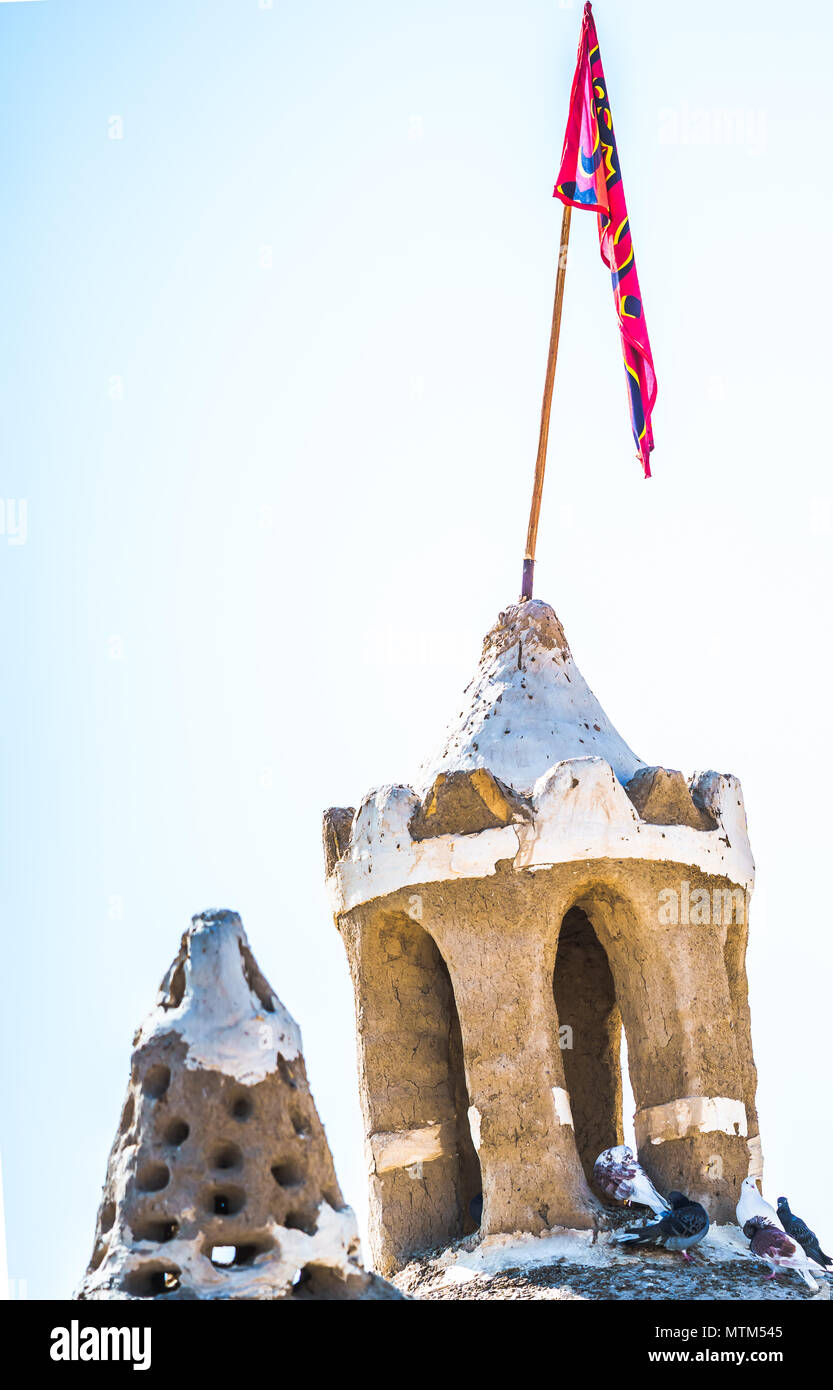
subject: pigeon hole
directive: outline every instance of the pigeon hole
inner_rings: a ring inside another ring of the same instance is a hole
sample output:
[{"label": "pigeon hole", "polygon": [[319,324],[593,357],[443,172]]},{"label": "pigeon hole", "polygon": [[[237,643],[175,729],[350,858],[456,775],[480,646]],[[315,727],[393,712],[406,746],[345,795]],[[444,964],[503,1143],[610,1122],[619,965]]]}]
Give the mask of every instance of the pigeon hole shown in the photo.
[{"label": "pigeon hole", "polygon": [[126,1274],[123,1284],[123,1291],[129,1297],[145,1299],[157,1298],[177,1292],[181,1286],[181,1271],[178,1266],[159,1260],[154,1260],[143,1263]]},{"label": "pigeon hole", "polygon": [[[144,1072],[140,1060],[137,1121],[129,1135],[129,1148],[136,1150],[135,1173],[125,1189],[124,1212],[137,1247],[148,1247],[148,1257],[126,1275],[121,1288],[132,1297],[162,1297],[180,1292],[182,1271],[159,1263],[155,1250],[178,1238],[201,1238],[201,1247],[218,1269],[248,1267],[276,1246],[272,1225],[314,1233],[323,1186],[309,1170],[308,1155],[289,1115],[288,1095],[298,1116],[298,1081],[285,1070],[246,1092],[232,1079],[175,1065],[161,1068],[155,1062]],[[327,1170],[325,1186],[337,1208],[343,1205],[334,1176]],[[292,1179],[287,1192],[274,1178],[273,1169]],[[277,1148],[281,1155],[280,1164],[269,1162]],[[242,1147],[238,1136],[243,1125],[247,1132]],[[309,1132],[313,1119],[307,1114],[304,1122]],[[159,1080],[167,1072],[166,1085]]]},{"label": "pigeon hole", "polygon": [[196,918],[161,989],[160,1002],[137,1035],[128,1093],[110,1158],[92,1258],[78,1294],[80,1298],[294,1298],[293,1281],[315,1260],[330,1269],[336,1285],[350,1279],[351,1297],[399,1296],[361,1268],[353,1214],[343,1202],[325,1135],[307,1083],[298,1030],[259,972],[236,914],[218,913]]}]

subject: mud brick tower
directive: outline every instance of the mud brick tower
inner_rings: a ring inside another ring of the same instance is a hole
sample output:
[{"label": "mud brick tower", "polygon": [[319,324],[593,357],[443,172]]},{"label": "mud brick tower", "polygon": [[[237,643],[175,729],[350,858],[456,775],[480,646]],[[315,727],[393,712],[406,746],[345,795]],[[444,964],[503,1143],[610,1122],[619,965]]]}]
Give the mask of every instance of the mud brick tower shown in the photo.
[{"label": "mud brick tower", "polygon": [[307,1082],[299,1029],[258,968],[238,914],[220,910],[195,917],[162,984],[157,1004],[136,1035],[127,1095],[109,1161],[91,1261],[76,1296],[81,1299],[352,1300],[400,1299],[400,1292],[362,1267],[355,1216],[342,1197],[325,1134]]},{"label": "mud brick tower", "polygon": [[708,771],[686,780],[680,772],[644,765],[620,738],[578,670],[552,607],[530,600],[503,612],[486,639],[478,675],[466,692],[463,711],[415,786],[389,785],[371,792],[358,808],[329,809],[324,820],[325,854],[336,921],[346,947],[356,996],[360,1084],[370,1182],[371,1245],[376,1266],[389,1273],[413,1252],[471,1231],[470,1198],[483,1190],[483,1233],[591,1226],[598,1208],[589,1184],[595,1155],[623,1138],[620,1041],[625,1030],[640,1160],[661,1189],[680,1188],[705,1204],[716,1221],[732,1219],[741,1179],[761,1167],[745,963],[748,898],[754,874],[740,786],[736,778]]}]

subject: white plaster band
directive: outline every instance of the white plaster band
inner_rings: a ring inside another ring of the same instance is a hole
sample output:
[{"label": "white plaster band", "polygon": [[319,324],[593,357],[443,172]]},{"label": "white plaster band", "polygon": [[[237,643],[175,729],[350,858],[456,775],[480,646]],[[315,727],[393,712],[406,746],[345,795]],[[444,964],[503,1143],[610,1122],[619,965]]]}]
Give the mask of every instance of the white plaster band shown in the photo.
[{"label": "white plaster band", "polygon": [[372,1170],[378,1174],[453,1155],[456,1151],[454,1140],[454,1126],[450,1123],[435,1123],[416,1129],[375,1133],[370,1136],[369,1143],[373,1161]]},{"label": "white plaster band", "polygon": [[747,1144],[750,1156],[749,1161],[748,1176],[757,1178],[761,1178],[763,1174],[763,1162],[762,1147],[760,1135],[756,1135],[747,1139]]},{"label": "white plaster band", "polygon": [[637,1111],[634,1118],[634,1123],[638,1148],[647,1142],[654,1144],[693,1137],[702,1134],[722,1132],[728,1135],[747,1137],[747,1118],[743,1101],[724,1097],[693,1097],[679,1098],[667,1103]]},{"label": "white plaster band", "polygon": [[560,1125],[566,1125],[574,1127],[569,1094],[566,1089],[559,1087],[553,1087],[552,1092],[554,1101],[556,1117]]},{"label": "white plaster band", "polygon": [[718,823],[714,830],[699,830],[687,825],[658,825],[642,821],[623,786],[617,780],[610,765],[597,756],[565,760],[551,767],[534,786],[532,819],[471,834],[447,834],[413,842],[408,825],[421,803],[412,788],[382,787],[365,799],[355,818],[349,851],[335,866],[327,882],[335,915],[402,889],[437,882],[488,878],[496,873],[498,862],[510,860],[516,870],[544,870],[559,864],[601,859],[648,861],[694,867],[750,893],[754,882],[754,866],[748,840],[740,786],[735,778],[704,773],[699,785],[710,792],[710,807]]}]

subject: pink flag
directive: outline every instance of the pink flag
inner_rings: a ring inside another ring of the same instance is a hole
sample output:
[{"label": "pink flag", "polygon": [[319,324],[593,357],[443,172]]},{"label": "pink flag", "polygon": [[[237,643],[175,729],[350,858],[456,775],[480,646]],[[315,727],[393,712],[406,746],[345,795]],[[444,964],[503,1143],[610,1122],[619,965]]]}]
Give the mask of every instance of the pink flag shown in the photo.
[{"label": "pink flag", "polygon": [[656,397],[656,380],[636,269],[613,124],[591,4],[585,5],[561,164],[553,195],[575,207],[597,211],[601,256],[611,272],[629,391],[631,419],[638,455],[646,478],[651,476],[649,456],[653,446],[651,415]]}]

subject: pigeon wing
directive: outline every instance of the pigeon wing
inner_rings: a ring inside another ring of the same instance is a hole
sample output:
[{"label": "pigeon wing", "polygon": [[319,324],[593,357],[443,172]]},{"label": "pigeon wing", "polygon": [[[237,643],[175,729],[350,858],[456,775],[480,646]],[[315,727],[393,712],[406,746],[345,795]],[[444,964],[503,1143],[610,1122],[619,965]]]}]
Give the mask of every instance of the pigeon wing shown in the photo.
[{"label": "pigeon wing", "polygon": [[708,1216],[705,1210],[700,1204],[692,1203],[684,1207],[675,1209],[665,1220],[670,1224],[673,1235],[680,1236],[689,1236],[697,1234],[709,1224]]},{"label": "pigeon wing", "polygon": [[792,1214],[789,1224],[784,1223],[785,1229],[792,1236],[802,1245],[806,1243],[817,1243],[817,1238],[815,1234],[802,1219]]},{"label": "pigeon wing", "polygon": [[763,1258],[790,1258],[795,1255],[797,1247],[787,1234],[781,1229],[769,1225],[763,1227],[756,1232],[751,1241],[751,1248],[755,1253]]},{"label": "pigeon wing", "polygon": [[799,1217],[787,1209],[782,1219],[783,1227],[800,1245],[808,1257],[826,1269],[831,1262],[821,1249],[819,1241],[814,1231]]},{"label": "pigeon wing", "polygon": [[638,1165],[631,1184],[630,1200],[653,1210],[657,1216],[661,1216],[670,1210],[669,1204],[658,1192],[642,1168]]}]

